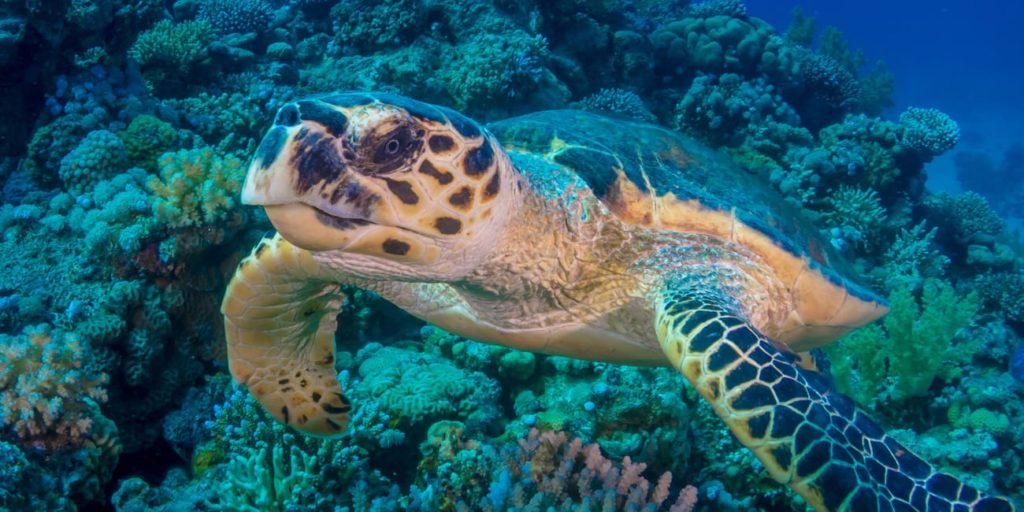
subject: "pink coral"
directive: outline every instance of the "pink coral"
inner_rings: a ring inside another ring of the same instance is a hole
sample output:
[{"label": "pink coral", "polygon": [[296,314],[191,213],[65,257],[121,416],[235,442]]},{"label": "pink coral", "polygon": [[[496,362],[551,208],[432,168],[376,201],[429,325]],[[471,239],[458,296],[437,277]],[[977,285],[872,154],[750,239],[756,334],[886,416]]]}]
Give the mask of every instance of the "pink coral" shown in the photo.
[{"label": "pink coral", "polygon": [[[597,444],[585,444],[577,437],[570,441],[564,432],[541,432],[533,428],[527,437],[518,441],[518,451],[509,457],[511,475],[518,480],[511,490],[510,505],[518,509],[540,510],[549,507],[578,510],[657,510],[669,499],[672,476],[670,472],[662,473],[652,491],[650,482],[643,476],[647,463],[634,463],[628,455],[619,463],[605,458]],[[692,510],[697,498],[696,489],[691,486],[686,486],[670,510],[685,512]]]}]

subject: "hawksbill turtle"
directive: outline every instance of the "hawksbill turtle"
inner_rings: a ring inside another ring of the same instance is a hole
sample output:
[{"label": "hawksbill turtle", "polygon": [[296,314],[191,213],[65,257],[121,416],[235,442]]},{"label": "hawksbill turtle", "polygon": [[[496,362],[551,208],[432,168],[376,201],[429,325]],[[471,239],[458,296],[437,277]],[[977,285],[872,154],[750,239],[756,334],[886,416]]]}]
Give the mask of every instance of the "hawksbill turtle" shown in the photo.
[{"label": "hawksbill turtle", "polygon": [[468,338],[542,353],[636,365],[670,365],[682,374],[777,481],[787,484],[820,511],[1012,511],[1012,505],[938,471],[892,438],[849,399],[831,390],[823,377],[803,365],[801,355],[887,313],[886,302],[855,281],[815,231],[772,190],[719,154],[679,134],[656,126],[579,111],[544,111],[483,126],[452,110],[385,93],[343,93],[300,100],[282,107],[255,153],[243,186],[242,202],[263,207],[278,233],[261,241],[239,265],[222,303],[231,373],[236,382],[247,387],[274,418],[298,430],[321,436],[337,435],[346,427],[352,407],[336,380],[334,337],[345,284],[373,291],[422,320]]}]

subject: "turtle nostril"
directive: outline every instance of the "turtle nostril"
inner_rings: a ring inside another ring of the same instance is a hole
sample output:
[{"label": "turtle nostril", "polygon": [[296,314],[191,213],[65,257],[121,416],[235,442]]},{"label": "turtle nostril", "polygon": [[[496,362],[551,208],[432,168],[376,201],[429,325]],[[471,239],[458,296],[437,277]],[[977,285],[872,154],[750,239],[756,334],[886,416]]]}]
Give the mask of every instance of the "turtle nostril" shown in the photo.
[{"label": "turtle nostril", "polygon": [[278,112],[275,121],[275,125],[290,127],[300,123],[298,107],[293,103],[282,107]]}]

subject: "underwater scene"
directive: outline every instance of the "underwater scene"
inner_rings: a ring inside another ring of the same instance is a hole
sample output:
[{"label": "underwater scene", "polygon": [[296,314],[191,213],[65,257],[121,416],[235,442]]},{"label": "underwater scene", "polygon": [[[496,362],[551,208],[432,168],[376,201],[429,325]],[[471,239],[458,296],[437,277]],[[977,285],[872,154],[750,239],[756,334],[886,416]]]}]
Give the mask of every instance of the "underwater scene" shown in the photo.
[{"label": "underwater scene", "polygon": [[1024,506],[1024,131],[1023,6],[1010,2],[691,0],[0,0],[0,511],[674,511],[889,511],[1010,512]]}]

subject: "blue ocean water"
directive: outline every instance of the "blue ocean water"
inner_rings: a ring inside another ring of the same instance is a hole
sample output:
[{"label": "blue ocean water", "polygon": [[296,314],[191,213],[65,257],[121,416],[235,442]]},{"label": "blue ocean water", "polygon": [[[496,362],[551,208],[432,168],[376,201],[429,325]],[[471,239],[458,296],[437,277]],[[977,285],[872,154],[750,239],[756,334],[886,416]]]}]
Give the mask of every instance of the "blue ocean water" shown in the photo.
[{"label": "blue ocean water", "polygon": [[0,6],[0,314],[0,511],[235,511],[858,511],[889,510],[1003,512],[1024,504],[1024,251],[1019,232],[1024,212],[1024,6],[1019,3],[687,0],[6,0]]},{"label": "blue ocean water", "polygon": [[[1024,68],[1019,64],[1024,53],[1024,39],[1018,31],[1024,16],[1024,4],[1017,2],[989,2],[953,1],[929,2],[868,0],[864,2],[807,1],[790,3],[767,1],[749,1],[750,11],[779,27],[787,26],[792,18],[793,3],[818,20],[819,26],[832,25],[840,27],[853,48],[863,49],[870,60],[882,59],[897,78],[891,113],[912,106],[940,108],[953,116],[961,126],[962,139],[956,151],[977,151],[987,154],[998,162],[1010,147],[1024,143]],[[957,180],[952,154],[938,157],[929,167],[929,185],[938,190],[955,192],[963,189]]]}]

